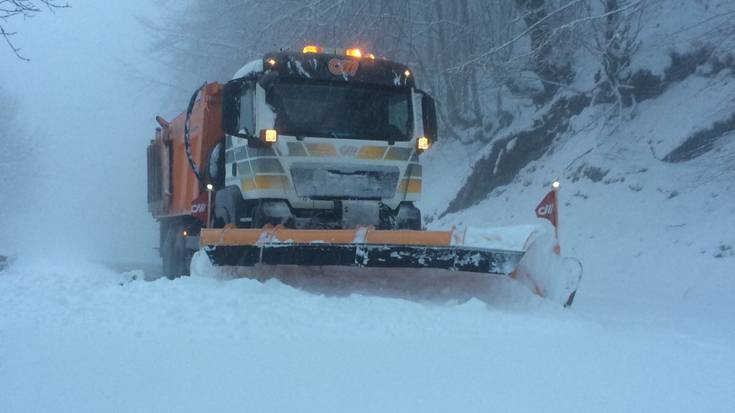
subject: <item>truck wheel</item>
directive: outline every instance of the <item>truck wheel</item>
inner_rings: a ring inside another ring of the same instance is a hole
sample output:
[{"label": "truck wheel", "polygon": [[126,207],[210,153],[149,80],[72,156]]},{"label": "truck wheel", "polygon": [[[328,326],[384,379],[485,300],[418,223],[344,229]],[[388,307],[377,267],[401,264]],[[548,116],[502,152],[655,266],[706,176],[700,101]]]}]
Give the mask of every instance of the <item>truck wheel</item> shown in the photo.
[{"label": "truck wheel", "polygon": [[252,207],[251,212],[251,227],[257,229],[262,228],[267,222],[263,210],[262,206],[259,202]]},{"label": "truck wheel", "polygon": [[259,201],[251,208],[251,228],[261,228],[268,224],[275,226],[281,224],[288,226],[289,222],[291,222],[293,218],[289,207],[287,203],[283,201]]},{"label": "truck wheel", "polygon": [[179,267],[178,276],[190,276],[190,269],[191,261],[193,257],[193,251],[182,247],[179,251],[178,258]]},{"label": "truck wheel", "polygon": [[169,279],[173,279],[182,276],[190,275],[190,264],[194,251],[186,248],[186,241],[182,234],[184,228],[174,224],[170,229],[168,233],[164,244],[162,248],[162,253],[163,275]]},{"label": "truck wheel", "polygon": [[193,255],[193,251],[186,248],[186,239],[182,234],[184,228],[179,228],[179,230],[173,234],[175,238],[173,255],[175,272],[174,277],[186,276],[190,275],[190,265]]},{"label": "truck wheel", "polygon": [[417,230],[421,230],[422,223],[420,210],[413,205],[413,203],[402,203],[399,207],[396,216],[396,220],[398,229]]},{"label": "truck wheel", "polygon": [[177,270],[175,256],[175,240],[176,232],[174,228],[170,228],[166,234],[162,248],[161,254],[162,258],[163,276],[170,279],[175,278]]},{"label": "truck wheel", "polygon": [[263,227],[268,224],[276,226],[280,222],[272,217],[268,216],[264,207],[263,203],[259,202],[253,206],[251,214],[251,227],[254,228],[259,229]]}]

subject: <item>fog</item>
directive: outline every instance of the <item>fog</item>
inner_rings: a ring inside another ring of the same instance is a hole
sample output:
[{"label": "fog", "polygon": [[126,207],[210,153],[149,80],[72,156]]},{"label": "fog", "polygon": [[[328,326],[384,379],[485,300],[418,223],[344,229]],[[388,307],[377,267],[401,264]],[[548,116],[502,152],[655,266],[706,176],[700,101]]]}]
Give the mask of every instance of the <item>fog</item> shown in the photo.
[{"label": "fog", "polygon": [[32,19],[17,19],[7,23],[6,27],[19,33],[12,39],[29,62],[19,59],[4,44],[0,49],[0,83],[7,94],[14,97],[21,132],[0,140],[3,152],[18,147],[26,148],[15,156],[13,171],[2,173],[4,207],[0,215],[0,248],[17,253],[80,258],[97,261],[152,261],[156,259],[157,225],[146,210],[146,146],[155,129],[154,116],[162,111],[167,91],[154,81],[166,77],[150,54],[149,32],[139,23],[138,16],[155,19],[156,7],[153,1],[104,2],[89,0],[74,0],[71,8],[50,12],[46,10]]}]

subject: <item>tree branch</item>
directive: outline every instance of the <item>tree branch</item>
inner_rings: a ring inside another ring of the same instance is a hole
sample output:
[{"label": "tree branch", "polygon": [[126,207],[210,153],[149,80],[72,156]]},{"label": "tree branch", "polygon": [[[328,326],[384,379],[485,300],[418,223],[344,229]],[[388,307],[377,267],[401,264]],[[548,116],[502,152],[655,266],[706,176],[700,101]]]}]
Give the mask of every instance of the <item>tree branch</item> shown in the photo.
[{"label": "tree branch", "polygon": [[[0,20],[7,22],[12,18],[20,16],[26,19],[34,17],[37,14],[42,12],[42,7],[46,7],[52,14],[56,9],[69,8],[70,6],[66,1],[50,0],[0,0]],[[20,54],[21,49],[14,44],[11,38],[17,32],[9,32],[0,24],[0,34],[3,38],[10,49],[20,60],[27,61],[31,60]]]}]

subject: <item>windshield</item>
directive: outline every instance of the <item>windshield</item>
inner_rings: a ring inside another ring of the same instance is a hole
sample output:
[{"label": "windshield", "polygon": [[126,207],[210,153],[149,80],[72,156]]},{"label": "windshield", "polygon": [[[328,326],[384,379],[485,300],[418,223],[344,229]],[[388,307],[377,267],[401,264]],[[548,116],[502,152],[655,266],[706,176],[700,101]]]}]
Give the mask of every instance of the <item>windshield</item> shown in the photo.
[{"label": "windshield", "polygon": [[277,111],[275,126],[279,133],[285,135],[330,137],[338,138],[405,141],[410,139],[412,127],[411,96],[409,88],[394,88],[374,85],[328,82],[282,81],[275,85],[269,94],[269,102]]}]

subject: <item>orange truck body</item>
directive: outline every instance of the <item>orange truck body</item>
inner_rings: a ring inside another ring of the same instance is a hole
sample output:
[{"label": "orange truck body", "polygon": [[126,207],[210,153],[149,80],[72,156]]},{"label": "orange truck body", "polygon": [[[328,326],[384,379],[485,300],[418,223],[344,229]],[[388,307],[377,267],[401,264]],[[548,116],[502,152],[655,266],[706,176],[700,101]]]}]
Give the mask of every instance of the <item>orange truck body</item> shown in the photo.
[{"label": "orange truck body", "polygon": [[[186,151],[184,135],[186,114],[182,113],[169,123],[159,119],[160,128],[157,128],[155,137],[148,146],[148,203],[150,212],[157,219],[188,215],[192,215],[192,202],[202,195],[206,190],[198,180],[189,163]],[[221,123],[222,85],[217,83],[205,85],[192,110],[190,122],[190,143],[192,159],[202,174],[207,165],[207,158],[212,149],[224,136]]]}]

